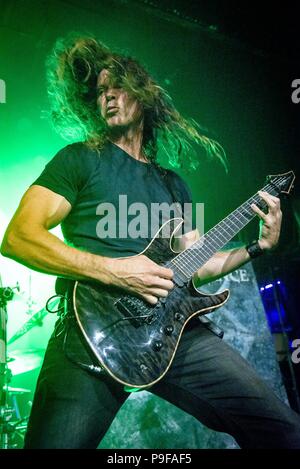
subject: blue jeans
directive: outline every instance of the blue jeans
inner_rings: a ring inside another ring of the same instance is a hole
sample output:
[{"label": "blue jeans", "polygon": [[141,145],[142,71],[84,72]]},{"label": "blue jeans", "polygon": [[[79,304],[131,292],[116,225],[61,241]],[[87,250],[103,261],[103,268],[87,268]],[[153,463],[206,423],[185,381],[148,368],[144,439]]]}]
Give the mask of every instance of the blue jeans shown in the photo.
[{"label": "blue jeans", "polygon": [[[162,380],[148,390],[177,406],[195,417],[201,422],[212,429],[232,435],[241,448],[300,448],[300,416],[283,403],[256,373],[252,367],[232,348],[200,323],[184,332],[172,365]],[[69,329],[65,346],[68,358],[64,351],[65,330],[56,337],[54,333],[49,342],[38,381],[25,441],[25,448],[96,448],[112,422],[117,412],[128,396],[122,385],[103,373],[97,374],[87,371],[72,361],[97,364],[84,341],[78,327],[74,321],[68,319]]]}]

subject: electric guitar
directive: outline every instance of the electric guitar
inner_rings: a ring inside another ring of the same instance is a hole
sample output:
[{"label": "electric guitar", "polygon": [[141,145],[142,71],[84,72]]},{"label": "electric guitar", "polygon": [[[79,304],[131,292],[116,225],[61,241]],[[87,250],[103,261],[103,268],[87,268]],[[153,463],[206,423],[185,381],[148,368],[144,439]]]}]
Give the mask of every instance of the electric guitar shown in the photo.
[{"label": "electric guitar", "polygon": [[[204,293],[194,287],[192,278],[194,273],[225,245],[256,216],[250,205],[254,203],[263,210],[267,205],[256,193],[224,219],[211,229],[190,247],[178,254],[171,249],[172,241],[183,222],[181,218],[170,219],[160,229],[144,251],[140,252],[159,264],[172,269],[174,273],[173,281],[175,285],[166,298],[162,298],[154,306],[135,296],[131,295],[116,287],[108,287],[99,283],[87,281],[79,281],[74,284],[73,295],[73,306],[76,318],[84,337],[97,358],[101,368],[117,381],[129,387],[146,388],[158,382],[167,372],[174,358],[181,336],[186,325],[191,318],[209,313],[223,305],[229,299],[229,289],[213,295]],[[281,193],[290,193],[295,177],[293,171],[278,175],[268,176],[265,185],[262,189],[272,195],[277,196]],[[161,234],[170,229],[171,236],[167,238]]]}]

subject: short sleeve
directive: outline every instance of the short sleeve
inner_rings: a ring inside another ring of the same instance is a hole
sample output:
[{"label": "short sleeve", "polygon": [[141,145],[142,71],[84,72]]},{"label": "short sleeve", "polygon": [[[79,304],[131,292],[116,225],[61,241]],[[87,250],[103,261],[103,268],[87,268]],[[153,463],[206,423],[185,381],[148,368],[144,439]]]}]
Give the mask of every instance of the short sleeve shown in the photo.
[{"label": "short sleeve", "polygon": [[173,197],[181,204],[183,219],[185,220],[184,227],[184,232],[186,233],[195,229],[196,227],[194,220],[195,219],[194,212],[193,202],[192,197],[192,193],[188,185],[183,178],[173,171],[168,170],[172,176],[172,181],[173,189],[172,187]]},{"label": "short sleeve", "polygon": [[69,201],[71,205],[74,205],[78,194],[84,183],[86,175],[87,169],[84,164],[84,159],[82,154],[83,150],[83,144],[76,143],[67,146],[60,150],[45,167],[43,171],[37,179],[31,185],[39,185],[47,188],[54,192],[63,196]]},{"label": "short sleeve", "polygon": [[180,176],[176,175],[177,180],[176,182],[178,185],[179,192],[181,193],[181,202],[182,204],[187,203],[192,203],[192,194],[190,189],[188,185]]}]

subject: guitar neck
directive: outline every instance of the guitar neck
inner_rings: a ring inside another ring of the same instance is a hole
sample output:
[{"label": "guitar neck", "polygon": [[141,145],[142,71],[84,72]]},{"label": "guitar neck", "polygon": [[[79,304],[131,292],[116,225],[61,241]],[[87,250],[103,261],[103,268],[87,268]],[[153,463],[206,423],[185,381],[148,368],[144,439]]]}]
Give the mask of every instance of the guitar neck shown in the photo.
[{"label": "guitar neck", "polygon": [[[251,208],[251,204],[256,204],[260,209],[264,209],[267,205],[256,193],[244,203],[211,229],[190,247],[179,254],[171,261],[172,267],[176,269],[188,279],[218,251],[221,249],[243,229],[256,215]],[[273,184],[267,183],[261,190],[273,195],[277,196],[280,191]]]}]

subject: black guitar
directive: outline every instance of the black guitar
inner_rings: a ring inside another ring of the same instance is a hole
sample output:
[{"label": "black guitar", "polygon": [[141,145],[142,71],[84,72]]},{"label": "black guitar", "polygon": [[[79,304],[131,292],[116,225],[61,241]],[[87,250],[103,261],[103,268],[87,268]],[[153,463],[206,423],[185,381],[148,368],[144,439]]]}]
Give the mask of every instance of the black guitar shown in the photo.
[{"label": "black guitar", "polygon": [[[177,218],[171,219],[163,225],[143,253],[157,263],[173,270],[175,286],[166,298],[161,299],[154,307],[136,296],[129,295],[117,288],[110,288],[95,282],[76,282],[73,291],[73,306],[77,320],[86,340],[99,361],[100,366],[110,375],[119,382],[130,387],[147,388],[160,380],[168,370],[172,362],[185,326],[192,317],[209,313],[224,304],[229,299],[229,289],[214,295],[204,294],[195,288],[192,280],[193,274],[256,216],[250,207],[253,202],[263,210],[266,206],[257,193],[215,226],[190,247],[177,255],[171,248],[172,239],[184,220]],[[262,189],[270,194],[277,196],[282,192],[289,193],[295,179],[294,172],[290,172],[274,176],[268,176],[266,183]],[[170,228],[171,236],[167,239],[162,234],[162,229]]]}]

